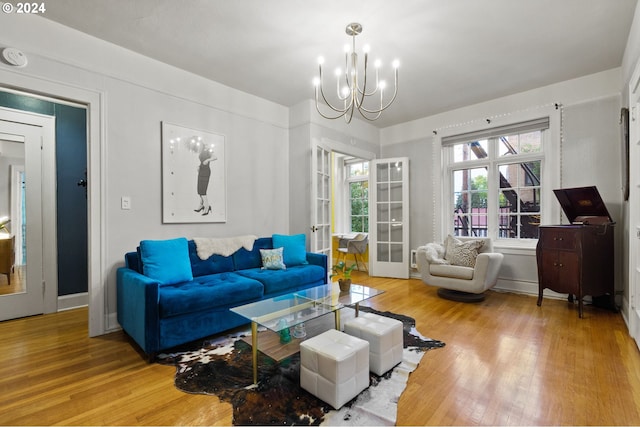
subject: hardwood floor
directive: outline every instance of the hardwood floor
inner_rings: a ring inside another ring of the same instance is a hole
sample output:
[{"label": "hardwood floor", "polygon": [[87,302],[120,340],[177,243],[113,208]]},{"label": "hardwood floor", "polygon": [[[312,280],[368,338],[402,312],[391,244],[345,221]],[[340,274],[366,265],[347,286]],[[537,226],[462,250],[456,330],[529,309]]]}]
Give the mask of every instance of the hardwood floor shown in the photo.
[{"label": "hardwood floor", "polygon": [[8,275],[0,274],[0,296],[5,295],[24,292],[25,288],[25,280],[26,274],[24,265],[16,265],[11,273],[11,281],[10,285],[7,276]]},{"label": "hardwood floor", "polygon": [[[413,316],[422,335],[445,341],[446,347],[428,352],[413,373],[398,406],[398,425],[640,425],[640,354],[620,315],[586,305],[583,319],[578,318],[576,308],[565,301],[545,299],[541,307],[536,307],[536,297],[490,291],[486,301],[476,304],[455,303],[438,298],[435,288],[426,286],[419,280],[398,280],[360,276],[355,273],[354,281],[387,290],[385,294],[371,300],[370,305],[379,310],[388,310]],[[87,338],[87,309],[80,309],[0,323],[2,362],[0,366],[0,425],[230,425],[232,407],[213,396],[192,395],[178,391],[173,385],[173,367],[148,363],[122,331],[95,338]]]}]

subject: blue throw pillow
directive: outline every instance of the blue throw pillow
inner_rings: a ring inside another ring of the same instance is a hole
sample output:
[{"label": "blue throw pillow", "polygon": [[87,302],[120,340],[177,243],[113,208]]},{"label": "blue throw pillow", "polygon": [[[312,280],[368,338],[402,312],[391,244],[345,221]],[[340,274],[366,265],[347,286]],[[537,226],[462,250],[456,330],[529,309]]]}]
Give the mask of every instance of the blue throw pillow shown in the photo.
[{"label": "blue throw pillow", "polygon": [[186,281],[189,281],[193,279],[188,249],[188,242],[186,238],[178,238],[167,240],[144,240],[140,242],[140,250],[143,267],[143,274],[163,284],[173,284]]},{"label": "blue throw pillow", "polygon": [[286,265],[283,261],[283,247],[273,249],[260,249],[262,260],[262,268],[264,269],[277,270],[286,269]]},{"label": "blue throw pillow", "polygon": [[283,254],[284,260],[284,264],[289,267],[308,263],[306,259],[306,238],[305,234],[287,235],[274,234],[272,237],[274,248],[283,247],[284,249]]}]

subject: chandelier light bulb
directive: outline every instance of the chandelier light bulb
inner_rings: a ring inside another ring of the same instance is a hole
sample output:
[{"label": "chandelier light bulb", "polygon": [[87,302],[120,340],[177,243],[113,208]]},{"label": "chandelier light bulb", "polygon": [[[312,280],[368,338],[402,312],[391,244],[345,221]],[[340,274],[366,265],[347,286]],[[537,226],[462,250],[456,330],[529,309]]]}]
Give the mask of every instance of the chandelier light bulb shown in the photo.
[{"label": "chandelier light bulb", "polygon": [[376,59],[376,61],[374,63],[374,67],[376,68],[380,68],[382,64],[381,60],[380,59]]},{"label": "chandelier light bulb", "polygon": [[320,82],[320,79],[317,77],[315,77],[312,82],[315,87],[319,86]]},{"label": "chandelier light bulb", "polygon": [[363,51],[366,55],[367,54],[370,52],[370,47],[368,44],[363,46]]},{"label": "chandelier light bulb", "polygon": [[345,44],[344,47],[344,53],[350,53],[351,51],[351,46],[349,44]]},{"label": "chandelier light bulb", "polygon": [[385,82],[384,80],[379,82],[379,86],[380,90],[384,90],[386,87],[386,80]]},{"label": "chandelier light bulb", "polygon": [[335,75],[338,77],[340,77],[342,73],[341,67],[340,69],[339,67],[335,69]]},{"label": "chandelier light bulb", "polygon": [[392,65],[394,69],[398,69],[400,65],[399,61],[400,60],[396,59],[392,62]]},{"label": "chandelier light bulb", "polygon": [[325,61],[324,57],[323,56],[319,56],[317,60],[317,61],[319,65],[323,65]]}]

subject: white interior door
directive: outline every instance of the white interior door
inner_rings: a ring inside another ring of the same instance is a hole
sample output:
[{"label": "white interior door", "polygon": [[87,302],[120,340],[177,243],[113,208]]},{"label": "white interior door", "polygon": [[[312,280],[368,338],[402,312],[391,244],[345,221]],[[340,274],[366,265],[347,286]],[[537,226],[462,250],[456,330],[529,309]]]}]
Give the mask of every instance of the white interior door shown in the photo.
[{"label": "white interior door", "polygon": [[331,151],[327,148],[317,143],[312,149],[311,172],[312,170],[312,191],[313,195],[311,199],[311,233],[310,244],[312,253],[313,252],[326,254],[331,260],[331,167]]},{"label": "white interior door", "polygon": [[629,268],[629,284],[630,292],[629,325],[630,333],[640,348],[640,63],[639,61],[631,80],[629,90],[629,166]]},{"label": "white interior door", "polygon": [[375,276],[402,278],[409,278],[410,267],[409,258],[409,161],[407,157],[373,160],[370,169],[370,243],[369,247],[370,255],[370,275]]},{"label": "white interior door", "polygon": [[[22,238],[25,243],[26,255],[19,253],[12,277],[21,282],[20,288],[11,293],[0,295],[0,320],[4,320],[44,313],[43,260],[42,192],[42,155],[41,146],[43,138],[43,131],[42,127],[13,122],[0,119],[0,142],[3,148],[0,153],[3,163],[16,164],[14,169],[24,169],[24,174],[10,174],[8,169],[2,173],[11,180],[24,176],[24,197],[15,197],[22,207],[11,206],[7,211],[22,218],[11,218],[11,234],[21,236],[14,250],[18,252],[23,252]],[[21,188],[21,183],[9,183],[9,188]],[[22,229],[16,230],[16,226]]]}]

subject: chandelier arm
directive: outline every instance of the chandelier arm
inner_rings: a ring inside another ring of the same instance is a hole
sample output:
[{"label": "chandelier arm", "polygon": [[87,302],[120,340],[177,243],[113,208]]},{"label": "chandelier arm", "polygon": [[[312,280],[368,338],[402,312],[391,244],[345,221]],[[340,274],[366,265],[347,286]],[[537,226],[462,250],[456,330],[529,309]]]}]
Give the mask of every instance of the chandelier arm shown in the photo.
[{"label": "chandelier arm", "polygon": [[316,109],[319,114],[324,118],[332,120],[338,119],[346,115],[347,111],[345,111],[342,113],[336,116],[330,116],[326,115],[322,112],[321,111],[319,107],[319,105],[316,101]]},{"label": "chandelier arm", "polygon": [[359,107],[359,110],[374,114],[380,113],[385,110],[393,103],[396,98],[398,90],[398,83],[397,72],[396,70],[396,75],[394,88],[394,92],[393,96],[385,106],[380,108],[379,110],[369,110],[363,107]]},{"label": "chandelier arm", "polygon": [[[345,114],[348,110],[349,107],[345,107],[344,109],[336,108],[329,102],[324,93],[322,81],[322,70],[320,66],[320,81],[316,88],[316,97],[315,95],[316,103],[316,107],[319,112],[318,101],[318,86],[320,91],[321,96],[324,102],[329,108],[338,113]],[[340,115],[335,118],[341,117]],[[323,115],[323,117],[327,117]]]}]

